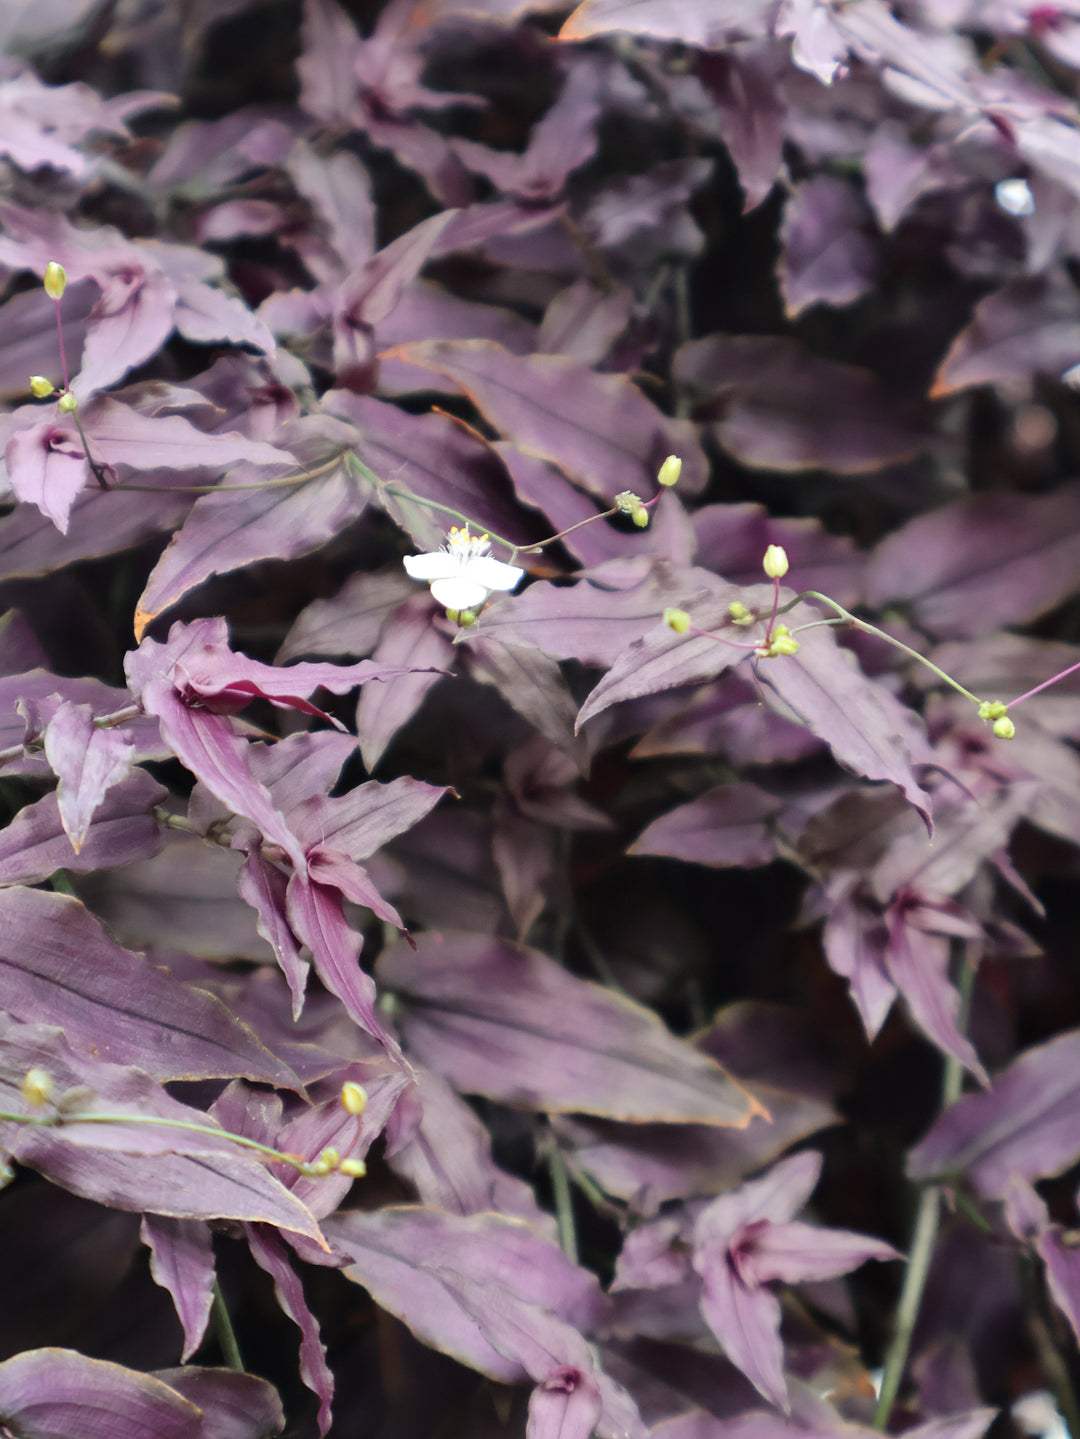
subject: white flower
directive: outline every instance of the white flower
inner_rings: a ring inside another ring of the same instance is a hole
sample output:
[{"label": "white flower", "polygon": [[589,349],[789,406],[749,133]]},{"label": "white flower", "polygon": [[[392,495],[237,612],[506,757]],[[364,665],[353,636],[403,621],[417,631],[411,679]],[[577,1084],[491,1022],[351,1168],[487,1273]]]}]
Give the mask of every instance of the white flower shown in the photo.
[{"label": "white flower", "polygon": [[467,527],[451,528],[445,544],[439,551],[404,557],[404,565],[411,578],[430,583],[431,593],[439,604],[452,611],[475,610],[484,604],[491,592],[513,590],[525,573],[524,569],[495,560],[490,554],[490,542],[487,535],[471,536]]}]

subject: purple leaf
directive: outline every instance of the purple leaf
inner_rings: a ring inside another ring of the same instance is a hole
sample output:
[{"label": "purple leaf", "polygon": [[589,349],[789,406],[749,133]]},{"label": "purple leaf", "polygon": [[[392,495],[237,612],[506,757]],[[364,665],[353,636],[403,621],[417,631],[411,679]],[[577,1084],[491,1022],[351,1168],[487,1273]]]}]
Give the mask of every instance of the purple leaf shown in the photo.
[{"label": "purple leaf", "polygon": [[245,1227],[253,1259],[272,1277],[278,1304],[299,1329],[301,1334],[300,1371],[303,1381],[319,1400],[318,1427],[320,1439],[328,1432],[331,1421],[331,1408],[334,1390],[334,1377],[326,1363],[326,1351],[321,1339],[318,1323],[308,1307],[300,1280],[293,1269],[285,1246],[271,1227],[259,1224]]},{"label": "purple leaf", "polygon": [[559,1366],[533,1392],[530,1398],[526,1439],[590,1439],[599,1422],[603,1406],[599,1385],[590,1374],[571,1366]]},{"label": "purple leaf", "polygon": [[782,82],[768,52],[752,46],[731,45],[716,55],[703,56],[699,63],[699,74],[708,99],[716,108],[716,128],[730,155],[745,195],[744,212],[754,209],[768,197],[781,171],[785,124]]},{"label": "purple leaf", "polygon": [[57,795],[52,793],[23,808],[0,834],[0,884],[37,884],[64,868],[74,873],[89,873],[143,859],[158,853],[164,841],[162,828],[151,810],[167,798],[167,792],[139,769],[113,788],[95,812],[79,852],[74,851],[62,821]]},{"label": "purple leaf", "polygon": [[174,1219],[149,1214],[143,1216],[140,1233],[143,1241],[150,1249],[150,1269],[154,1280],[171,1294],[185,1337],[182,1359],[184,1364],[201,1345],[209,1321],[213,1298],[215,1268],[211,1235],[204,1221],[185,1219]]},{"label": "purple leaf", "polygon": [[[317,548],[359,518],[369,499],[368,486],[350,469],[344,452],[329,450],[326,419],[310,417],[294,423],[282,439],[297,451],[297,483],[280,487],[231,489],[235,486],[249,486],[259,480],[260,471],[249,463],[234,467],[220,489],[197,500],[186,520],[153,570],[136,608],[135,629],[138,638],[150,622],[196,586],[218,573],[226,573],[265,559],[291,559]],[[304,479],[305,470],[315,477]]]},{"label": "purple leaf", "polygon": [[311,951],[316,971],[325,986],[340,999],[349,1014],[360,1027],[382,1043],[390,1054],[398,1053],[396,1043],[375,1013],[376,991],[374,980],[360,968],[358,956],[364,939],[350,927],[345,918],[340,890],[295,873],[287,884],[287,917],[292,931]]},{"label": "purple leaf", "polygon": [[306,655],[366,656],[375,649],[384,625],[391,612],[416,592],[414,586],[399,564],[375,573],[360,572],[350,577],[340,591],[330,598],[315,600],[299,613],[276,656],[277,663],[283,664]]},{"label": "purple leaf", "polygon": [[201,1409],[157,1378],[65,1349],[50,1348],[26,1351],[0,1363],[0,1422],[23,1439],[69,1439],[76,1433],[83,1439],[208,1439]]},{"label": "purple leaf", "polygon": [[984,634],[1003,624],[1022,624],[1051,609],[1075,591],[1080,554],[1080,484],[1072,483],[1040,496],[1003,493],[969,496],[912,520],[881,542],[872,556],[867,573],[867,600],[878,608],[899,602],[908,606],[915,621],[936,635],[967,638]]},{"label": "purple leaf", "polygon": [[761,1284],[776,1280],[792,1283],[811,1282],[846,1274],[870,1259],[887,1260],[902,1258],[890,1244],[865,1235],[790,1221],[784,1224],[763,1224],[760,1228],[750,1225],[744,1241],[739,1248],[738,1271],[749,1282]]},{"label": "purple leaf", "polygon": [[530,646],[509,644],[491,639],[481,632],[473,638],[465,651],[470,675],[483,683],[492,685],[512,707],[559,750],[579,763],[583,761],[585,747],[574,731],[577,705],[557,663],[541,651]]},{"label": "purple leaf", "polygon": [[780,1304],[770,1291],[744,1284],[731,1265],[727,1250],[706,1248],[695,1252],[694,1266],[703,1279],[701,1309],[706,1321],[732,1363],[740,1369],[766,1399],[788,1413],[790,1408],[783,1364],[783,1348],[780,1336]]},{"label": "purple leaf", "polygon": [[356,713],[356,728],[365,765],[369,771],[375,769],[396,734],[416,713],[428,692],[451,667],[455,657],[452,642],[433,622],[436,616],[435,604],[427,594],[414,594],[387,618],[371,662],[395,670],[400,677],[378,686],[369,686],[361,691]]},{"label": "purple leaf", "polygon": [[656,494],[656,473],[667,453],[681,454],[684,466],[680,483],[689,494],[702,488],[708,471],[705,459],[687,425],[664,417],[625,377],[599,374],[570,360],[555,356],[516,356],[488,340],[424,342],[396,347],[390,355],[452,379],[501,433],[524,449],[559,466],[575,481],[611,505],[616,494],[629,488],[647,499]]},{"label": "purple leaf", "polygon": [[865,558],[848,537],[832,535],[815,519],[778,519],[770,516],[764,506],[753,503],[704,506],[692,516],[698,566],[711,569],[733,584],[751,585],[761,582],[763,557],[770,543],[782,546],[789,558],[793,583],[800,588],[822,591],[848,608],[860,602]]},{"label": "purple leaf", "polygon": [[44,736],[45,753],[59,781],[57,793],[60,817],[76,854],[83,848],[95,813],[108,791],[129,773],[136,748],[120,729],[95,727],[91,707],[65,701],[50,720]]},{"label": "purple leaf", "polygon": [[306,844],[320,843],[359,862],[369,858],[393,838],[410,828],[427,815],[445,794],[453,792],[448,787],[434,786],[405,776],[385,784],[371,780],[339,797],[313,796],[290,815],[296,830]]},{"label": "purple leaf", "polygon": [[291,992],[293,1019],[299,1018],[303,1005],[310,964],[301,956],[301,942],[294,933],[289,922],[287,908],[287,891],[289,881],[279,868],[264,859],[260,848],[252,848],[245,858],[237,880],[239,896],[256,911],[258,932],[272,949]]},{"label": "purple leaf", "polygon": [[[798,654],[762,661],[757,668],[758,680],[815,735],[826,742],[840,765],[872,781],[888,780],[901,790],[930,828],[930,798],[917,779],[912,765],[934,759],[918,720],[883,686],[869,679],[849,663],[848,653],[839,647],[831,631],[816,629],[801,633]],[[789,614],[793,630],[807,612],[801,605]]]},{"label": "purple leaf", "polygon": [[285,1419],[280,1398],[271,1383],[252,1374],[229,1370],[185,1366],[181,1368],[158,1370],[153,1377],[160,1379],[203,1411],[207,1439],[263,1439],[284,1429]]},{"label": "purple leaf", "polygon": [[720,47],[731,31],[764,34],[768,7],[764,0],[712,0],[705,6],[698,0],[583,0],[558,33],[560,41],[581,40],[600,34],[616,31],[704,47]]},{"label": "purple leaf", "polygon": [[870,233],[872,223],[869,211],[858,190],[847,181],[830,175],[818,175],[796,186],[788,200],[781,229],[782,253],[778,274],[788,317],[794,318],[807,308],[821,303],[837,306],[848,305],[876,286],[879,254]]},{"label": "purple leaf", "polygon": [[673,363],[673,376],[695,396],[723,406],[711,429],[724,450],[751,467],[796,472],[820,468],[847,474],[874,471],[917,454],[929,441],[928,429],[918,409],[883,385],[869,370],[817,357],[795,339],[783,337],[713,335],[680,346]]},{"label": "purple leaf", "polygon": [[1080,1125],[1077,1121],[1077,1083],[1080,1031],[1071,1031],[1026,1051],[997,1076],[989,1092],[966,1096],[948,1108],[909,1157],[909,1172],[918,1179],[961,1171],[966,1172],[985,1197],[1003,1198],[1012,1175],[1033,1179],[1057,1175],[1072,1165],[1080,1153]]},{"label": "purple leaf", "polygon": [[564,355],[586,365],[599,365],[606,359],[614,343],[627,327],[636,304],[633,291],[623,285],[603,289],[582,278],[555,296],[547,308],[535,344],[522,351]]},{"label": "purple leaf", "polygon": [[483,1093],[513,1105],[557,1112],[582,1112],[635,1121],[695,1122],[743,1128],[762,1107],[717,1065],[669,1033],[652,1012],[571,975],[540,953],[486,937],[423,935],[414,953],[400,943],[382,954],[377,968],[381,982],[401,994],[401,1029],[411,1051],[464,1092]]},{"label": "purple leaf", "polygon": [[717,786],[695,800],[670,810],[649,825],[628,850],[632,854],[659,854],[717,867],[736,866],[752,867],[769,863],[775,856],[775,846],[769,822],[781,809],[780,801],[748,782]]},{"label": "purple leaf", "polygon": [[5,462],[11,488],[17,499],[33,504],[52,521],[61,534],[67,534],[71,509],[77,496],[89,479],[90,473],[83,446],[77,435],[54,422],[48,421],[13,434],[5,449]]},{"label": "purple leaf", "polygon": [[872,1041],[881,1029],[896,997],[896,986],[887,963],[887,953],[890,940],[889,930],[878,907],[870,904],[856,892],[850,892],[831,902],[823,934],[823,947],[830,967],[848,981],[852,999],[858,1010],[868,1040]]},{"label": "purple leaf", "polygon": [[136,1066],[160,1080],[239,1076],[294,1088],[295,1078],[220,1001],[203,990],[180,983],[155,966],[115,944],[78,901],[62,895],[14,887],[0,892],[0,966],[7,1009],[28,1020],[47,1013],[53,1023],[62,1025],[73,1044],[92,1045],[103,1059]]},{"label": "purple leaf", "polygon": [[[96,460],[112,466],[123,475],[125,471],[139,472],[165,468],[175,473],[205,468],[216,474],[234,465],[245,463],[256,468],[262,478],[296,472],[296,459],[288,452],[238,432],[206,433],[178,414],[150,416],[114,399],[102,396],[81,417]],[[70,433],[77,440],[73,427]]]},{"label": "purple leaf", "polygon": [[956,336],[936,374],[929,397],[937,399],[972,386],[1030,379],[1043,372],[1056,378],[1075,362],[1080,344],[1080,298],[1070,280],[1057,269],[1048,274],[1014,281],[980,300],[968,325]]},{"label": "purple leaf", "polygon": [[549,1240],[557,1238],[553,1218],[538,1208],[532,1187],[501,1169],[492,1161],[491,1136],[469,1105],[435,1072],[420,1068],[413,1084],[391,1118],[388,1134],[387,1160],[394,1172],[414,1187],[423,1205],[459,1215],[493,1212],[525,1220],[533,1230]]}]

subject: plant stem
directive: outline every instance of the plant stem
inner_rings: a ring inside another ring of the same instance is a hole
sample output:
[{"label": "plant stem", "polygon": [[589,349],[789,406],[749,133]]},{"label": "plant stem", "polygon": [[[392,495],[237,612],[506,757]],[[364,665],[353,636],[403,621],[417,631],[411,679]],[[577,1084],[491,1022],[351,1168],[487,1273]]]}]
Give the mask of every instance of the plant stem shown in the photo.
[{"label": "plant stem", "polygon": [[[938,1232],[944,1186],[938,1183],[927,1186],[921,1194],[910,1248],[910,1255],[895,1318],[894,1332],[887,1356],[873,1422],[875,1428],[884,1431],[887,1427],[905,1370]],[[947,1056],[942,1085],[942,1108],[947,1108],[959,1098],[962,1090],[963,1068],[957,1059]],[[961,1032],[965,1029],[975,971],[965,957],[959,978],[961,1004],[956,1025]]]},{"label": "plant stem", "polygon": [[244,1365],[231,1319],[218,1281],[215,1278],[213,1286],[212,1317],[215,1334],[227,1366],[236,1372],[244,1372]]},{"label": "plant stem", "polygon": [[571,1261],[577,1264],[579,1254],[569,1177],[564,1159],[554,1135],[549,1133],[546,1149],[546,1155],[552,1186],[558,1229],[560,1246]]},{"label": "plant stem", "polygon": [[61,369],[64,391],[69,390],[69,374],[64,341],[60,303],[59,299],[54,301],[57,328],[59,352],[61,364]]}]

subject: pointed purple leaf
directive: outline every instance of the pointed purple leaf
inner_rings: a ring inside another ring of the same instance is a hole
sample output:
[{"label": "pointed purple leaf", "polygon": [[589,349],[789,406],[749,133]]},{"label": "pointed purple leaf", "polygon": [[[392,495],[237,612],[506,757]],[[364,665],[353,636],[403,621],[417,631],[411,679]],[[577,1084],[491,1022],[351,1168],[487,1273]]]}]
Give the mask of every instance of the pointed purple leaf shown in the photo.
[{"label": "pointed purple leaf", "polygon": [[600,1388],[592,1375],[571,1366],[559,1366],[532,1393],[529,1403],[526,1439],[589,1439],[597,1426],[603,1408]]},{"label": "pointed purple leaf", "polygon": [[198,1220],[175,1219],[149,1214],[143,1216],[140,1233],[143,1241],[150,1249],[150,1269],[154,1280],[171,1294],[185,1337],[182,1359],[185,1363],[201,1345],[210,1318],[215,1278],[215,1268],[211,1235],[206,1223]]},{"label": "pointed purple leaf", "polygon": [[0,1364],[0,1424],[23,1439],[86,1439],[207,1439],[202,1412],[196,1404],[153,1376],[64,1349],[51,1348],[25,1351]]},{"label": "pointed purple leaf", "polygon": [[67,701],[58,708],[44,734],[45,753],[58,780],[58,803],[61,818],[76,854],[82,849],[96,810],[109,790],[128,774],[134,757],[134,746],[121,730],[94,726],[92,708]]},{"label": "pointed purple leaf", "polygon": [[775,844],[769,822],[782,809],[781,802],[749,782],[718,786],[691,802],[676,806],[647,827],[627,852],[631,854],[659,854],[716,867],[738,866],[751,867],[769,863],[775,857]]},{"label": "pointed purple leaf", "polygon": [[291,1265],[286,1248],[273,1229],[265,1225],[248,1225],[246,1231],[253,1259],[272,1277],[278,1304],[299,1329],[301,1334],[300,1371],[303,1381],[319,1400],[318,1428],[320,1439],[329,1431],[335,1379],[326,1362],[326,1350],[321,1338],[318,1323],[307,1304],[301,1282]]},{"label": "pointed purple leaf", "polygon": [[64,868],[74,873],[90,873],[144,859],[156,854],[165,842],[162,827],[151,810],[167,798],[167,792],[142,770],[137,770],[110,790],[93,815],[81,849],[76,855],[62,821],[58,799],[55,792],[22,809],[0,834],[0,884],[37,884]]},{"label": "pointed purple leaf", "polygon": [[154,1375],[203,1410],[208,1439],[263,1439],[284,1430],[285,1418],[280,1398],[271,1383],[252,1374],[230,1370],[186,1366],[179,1368],[156,1371]]},{"label": "pointed purple leaf", "polygon": [[695,1249],[694,1267],[703,1279],[701,1311],[727,1356],[750,1380],[764,1397],[786,1412],[790,1409],[784,1370],[784,1356],[780,1333],[780,1305],[775,1296],[766,1289],[748,1287],[732,1267],[727,1249],[707,1246]]}]

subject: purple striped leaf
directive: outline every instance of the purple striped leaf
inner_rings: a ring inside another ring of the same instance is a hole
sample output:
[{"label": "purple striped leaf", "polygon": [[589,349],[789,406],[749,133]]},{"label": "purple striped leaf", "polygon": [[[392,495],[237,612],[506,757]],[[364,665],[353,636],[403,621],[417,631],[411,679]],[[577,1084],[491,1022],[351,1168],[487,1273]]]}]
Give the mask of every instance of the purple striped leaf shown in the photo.
[{"label": "purple striped leaf", "polygon": [[184,1333],[184,1345],[181,1357],[184,1364],[201,1345],[210,1318],[215,1278],[215,1267],[211,1234],[205,1222],[200,1220],[168,1218],[162,1215],[146,1214],[142,1219],[140,1237],[150,1250],[150,1269],[155,1282],[168,1291],[171,1296]]}]

